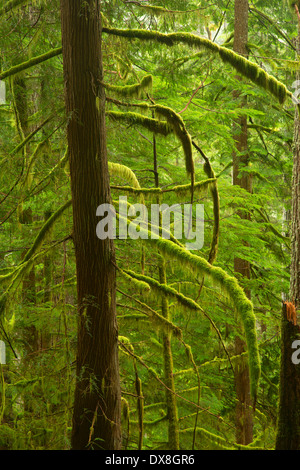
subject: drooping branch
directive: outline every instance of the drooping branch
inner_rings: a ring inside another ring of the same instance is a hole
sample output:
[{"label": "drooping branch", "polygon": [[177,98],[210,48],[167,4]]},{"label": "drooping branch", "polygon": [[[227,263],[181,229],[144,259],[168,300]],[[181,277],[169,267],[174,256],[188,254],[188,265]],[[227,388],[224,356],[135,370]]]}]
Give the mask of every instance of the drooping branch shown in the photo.
[{"label": "drooping branch", "polygon": [[183,32],[163,34],[157,31],[150,31],[142,29],[122,29],[103,27],[103,32],[109,34],[130,39],[138,39],[146,41],[153,41],[171,47],[178,43],[182,43],[199,49],[204,49],[219,56],[223,62],[229,64],[241,75],[247,78],[260,87],[268,91],[282,103],[283,103],[288,96],[292,98],[292,93],[287,90],[286,86],[256,64],[236,53],[205,38],[189,33]]}]

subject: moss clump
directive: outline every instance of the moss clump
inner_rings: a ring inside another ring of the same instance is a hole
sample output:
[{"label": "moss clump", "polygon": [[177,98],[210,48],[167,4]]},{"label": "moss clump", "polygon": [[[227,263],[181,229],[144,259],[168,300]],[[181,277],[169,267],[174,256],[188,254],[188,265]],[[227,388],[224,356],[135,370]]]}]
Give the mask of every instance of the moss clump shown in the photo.
[{"label": "moss clump", "polygon": [[137,83],[132,85],[119,86],[103,83],[103,86],[111,93],[125,97],[131,97],[140,98],[142,94],[142,92],[150,91],[152,88],[152,75],[147,75],[142,78],[141,83]]}]

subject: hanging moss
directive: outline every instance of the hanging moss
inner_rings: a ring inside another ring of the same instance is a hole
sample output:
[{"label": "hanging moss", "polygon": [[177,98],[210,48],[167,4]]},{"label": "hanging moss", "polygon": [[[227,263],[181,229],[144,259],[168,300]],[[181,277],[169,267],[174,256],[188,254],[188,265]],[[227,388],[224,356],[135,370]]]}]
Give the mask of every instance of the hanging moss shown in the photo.
[{"label": "hanging moss", "polygon": [[117,268],[119,273],[128,281],[129,281],[129,287],[131,283],[135,289],[136,288],[139,292],[144,293],[144,294],[149,292],[150,290],[150,288],[149,284],[148,284],[143,281],[138,280],[131,276],[120,268],[118,266]]},{"label": "hanging moss", "polygon": [[112,119],[128,121],[131,125],[140,125],[146,128],[154,134],[161,134],[165,136],[174,133],[180,141],[182,145],[185,157],[185,164],[187,173],[191,176],[191,183],[192,185],[191,190],[193,193],[194,173],[194,165],[192,147],[192,141],[190,136],[180,115],[179,115],[169,107],[158,105],[149,105],[145,103],[136,105],[140,108],[145,109],[154,110],[157,115],[166,119],[166,122],[152,118],[147,118],[141,114],[130,112],[123,113],[114,111],[107,111],[106,115]]},{"label": "hanging moss", "polygon": [[[249,355],[249,365],[251,385],[251,393],[255,404],[258,384],[260,376],[260,361],[257,341],[256,326],[256,321],[251,301],[247,297],[244,291],[240,286],[236,278],[228,275],[222,268],[213,266],[203,258],[188,251],[169,240],[163,239],[152,239],[148,232],[148,238],[140,239],[144,243],[149,243],[154,245],[159,250],[162,255],[174,260],[193,273],[200,276],[209,278],[220,290],[221,294],[225,296],[231,303],[234,309],[239,315],[241,319],[245,334],[247,347]],[[145,231],[142,227],[140,231]]]},{"label": "hanging moss", "polygon": [[157,293],[155,295],[163,295],[176,300],[180,304],[186,308],[188,308],[191,310],[199,312],[206,317],[217,334],[230,363],[231,365],[231,360],[229,356],[225,346],[220,332],[213,320],[209,317],[197,302],[190,298],[177,291],[169,285],[160,283],[154,279],[144,275],[136,273],[130,270],[125,270],[129,275],[145,282],[148,283],[152,291]]},{"label": "hanging moss", "polygon": [[288,91],[285,85],[274,78],[254,63],[236,53],[205,38],[189,33],[182,32],[165,34],[155,31],[151,31],[140,29],[124,29],[110,28],[104,27],[103,32],[114,35],[123,37],[148,41],[155,41],[168,46],[173,46],[177,43],[183,43],[191,47],[196,47],[200,49],[205,49],[219,56],[223,62],[229,64],[240,74],[250,80],[254,83],[268,91],[282,103],[283,103],[287,96],[292,97],[292,93]]},{"label": "hanging moss", "polygon": [[[210,250],[208,258],[208,262],[212,265],[215,261],[217,256],[219,241],[220,219],[220,203],[219,194],[217,186],[217,183],[216,183],[210,187],[213,202],[214,224]],[[193,141],[192,142],[193,146],[195,147],[205,161],[203,168],[206,174],[209,179],[215,179],[215,174],[212,167],[209,159],[198,145]]]},{"label": "hanging moss", "polygon": [[139,190],[140,186],[139,182],[134,172],[128,167],[124,165],[116,163],[110,162],[108,162],[108,167],[110,175],[118,176],[118,177],[122,178],[128,182],[132,185],[134,190]]},{"label": "hanging moss", "polygon": [[131,85],[120,86],[112,85],[104,83],[103,84],[106,89],[113,94],[119,95],[125,97],[137,98],[141,98],[143,92],[150,91],[152,88],[152,75],[147,75],[142,78],[141,82]]},{"label": "hanging moss", "polygon": [[[170,332],[176,336],[177,338],[182,339],[182,334],[181,329],[174,324],[163,316],[148,306],[144,303],[141,303],[145,309],[145,313],[150,317],[154,324],[164,331],[166,332]],[[142,280],[138,280],[136,277],[131,275],[131,271],[118,268],[119,272],[127,279],[129,279],[133,282],[137,283],[139,289],[141,285],[145,290],[145,284],[147,287],[147,291],[151,290],[149,284]]]},{"label": "hanging moss", "polygon": [[184,122],[179,114],[178,114],[170,108],[165,106],[159,105],[154,105],[149,107],[154,109],[156,114],[160,117],[164,117],[173,129],[175,134],[180,141],[182,145],[185,157],[186,167],[187,173],[193,177],[194,177],[194,165],[192,147],[192,141],[190,136],[186,129]]}]

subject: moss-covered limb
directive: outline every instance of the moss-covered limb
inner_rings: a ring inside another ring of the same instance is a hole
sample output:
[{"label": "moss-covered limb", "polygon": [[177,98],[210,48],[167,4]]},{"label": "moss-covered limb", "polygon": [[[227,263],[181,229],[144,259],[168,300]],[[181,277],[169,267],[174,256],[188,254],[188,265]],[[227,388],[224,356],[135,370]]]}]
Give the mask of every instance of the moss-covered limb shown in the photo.
[{"label": "moss-covered limb", "polygon": [[292,93],[287,90],[286,86],[268,73],[256,64],[234,52],[207,39],[194,34],[182,32],[165,34],[155,31],[151,31],[140,29],[121,29],[104,27],[102,32],[131,39],[138,39],[146,41],[154,41],[171,47],[178,43],[182,43],[192,47],[203,49],[219,56],[223,62],[229,64],[241,75],[245,77],[260,87],[268,91],[282,103],[283,103],[288,96],[292,98]]},{"label": "moss-covered limb", "polygon": [[113,176],[117,176],[125,180],[131,184],[135,190],[139,190],[140,186],[139,182],[134,172],[128,167],[124,165],[112,162],[108,162],[108,166],[110,175]]},{"label": "moss-covered limb", "polygon": [[[156,280],[148,276],[133,272],[132,270],[124,270],[131,276],[149,284],[150,288],[158,294],[156,295],[164,295],[175,300],[183,306],[190,309],[194,311],[200,312],[204,317],[208,319],[213,328],[216,332],[222,346],[228,358],[227,360],[231,365],[231,359],[225,345],[220,332],[215,323],[211,318],[202,308],[199,304],[192,299],[188,297],[177,291],[177,290],[166,284],[163,284]],[[190,351],[186,344],[185,346],[189,356],[191,351]],[[191,354],[191,361],[193,364],[193,359]]]},{"label": "moss-covered limb", "polygon": [[[148,222],[148,229],[147,231],[148,237],[152,237],[152,230],[155,230],[162,234],[160,235],[163,236],[179,246],[184,247],[180,242],[180,241],[176,239],[174,235],[169,231],[160,225],[156,225],[151,220],[151,223]],[[116,213],[116,217],[119,221],[120,220],[120,216],[118,212]],[[112,201],[116,206],[120,202],[114,200]],[[128,218],[126,219],[128,225],[132,221]],[[127,208],[129,208],[132,206],[128,201],[127,204]],[[123,220],[125,220],[122,216],[121,218]],[[144,229],[142,229],[142,232],[144,232]]]},{"label": "moss-covered limb", "polygon": [[186,168],[187,172],[192,176],[192,183],[194,179],[194,165],[192,147],[192,141],[190,136],[187,130],[183,120],[180,115],[170,108],[165,106],[155,104],[150,106],[151,109],[154,109],[157,116],[165,118],[166,120],[173,129],[175,134],[180,141],[182,145],[185,156]]},{"label": "moss-covered limb", "polygon": [[146,117],[142,114],[130,112],[107,111],[105,115],[114,120],[123,121],[127,122],[131,125],[135,125],[142,126],[150,131],[154,134],[161,134],[165,136],[174,133],[180,141],[182,145],[185,157],[185,161],[187,173],[191,176],[191,183],[193,186],[194,178],[194,165],[192,151],[191,138],[186,129],[181,117],[171,109],[167,107],[155,105],[154,106],[144,105],[146,106],[139,105],[140,108],[144,107],[155,110],[155,112],[164,117],[167,121]]},{"label": "moss-covered limb", "polygon": [[[181,340],[182,338],[182,330],[162,315],[157,312],[145,303],[138,300],[137,298],[133,300],[140,305],[145,313],[151,320],[154,325],[166,332],[172,332],[173,335]],[[145,291],[149,292],[151,286],[147,282],[137,279],[136,277],[131,275],[129,271],[118,268],[118,270],[122,276],[123,276],[127,279],[130,279],[140,290],[141,288]],[[147,288],[143,287],[147,285]]]},{"label": "moss-covered limb", "polygon": [[[10,152],[8,157],[4,159],[1,163],[2,168],[5,163],[10,161],[12,156],[13,156],[25,147],[28,142],[33,138],[35,134],[45,126],[54,116],[50,116],[33,131],[19,144]],[[17,186],[23,177],[25,165],[25,161],[23,161],[23,163],[21,171],[19,176],[11,187],[6,193],[5,195],[0,202],[0,205],[4,202]]]},{"label": "moss-covered limb", "polygon": [[47,175],[38,182],[37,183],[34,187],[31,192],[33,192],[48,179],[52,177],[56,172],[57,171],[63,168],[67,164],[69,157],[69,155],[68,148],[67,148],[64,155],[63,156],[60,160],[50,171]]},{"label": "moss-covered limb", "polygon": [[37,65],[48,60],[61,54],[62,52],[62,48],[60,47],[52,49],[46,53],[40,55],[32,58],[27,61],[24,62],[12,67],[9,69],[0,73],[0,80],[4,80],[6,78],[17,74],[21,72],[22,71]]},{"label": "moss-covered limb", "polygon": [[[173,192],[182,195],[186,195],[190,193],[191,189],[191,183],[184,185],[178,185],[171,188],[164,189],[158,188],[139,188],[127,186],[123,186],[111,185],[111,189],[119,190],[130,193],[139,195],[142,194],[146,195],[149,194],[156,195],[154,194],[161,195],[167,193]],[[208,179],[194,183],[194,194],[201,196],[210,188],[216,183],[217,179],[215,178],[208,178]]]},{"label": "moss-covered limb", "polygon": [[[213,264],[216,259],[217,255],[219,242],[220,220],[220,200],[217,186],[216,182],[211,188],[211,193],[213,201],[214,224],[210,250],[208,258],[208,263]],[[198,145],[192,140],[192,144],[201,155],[205,161],[204,166],[204,170],[208,178],[213,179],[215,178],[215,174],[212,167],[209,159]]]},{"label": "moss-covered limb", "polygon": [[73,200],[69,200],[55,212],[53,214],[43,225],[35,239],[32,246],[28,251],[24,257],[23,262],[24,263],[26,263],[36,252],[41,246],[48,232],[53,226],[53,225],[60,217],[65,211],[67,209],[71,206]]},{"label": "moss-covered limb", "polygon": [[[126,119],[126,115],[130,123],[143,126],[155,134],[160,134],[167,135],[173,132],[181,142],[185,157],[185,161],[187,173],[191,176],[191,184],[193,187],[194,179],[194,165],[191,138],[180,115],[170,108],[169,107],[155,104],[140,103],[134,105],[132,104],[128,105],[138,107],[141,109],[148,109],[154,111],[158,117],[158,122],[153,116],[151,121],[142,115],[135,113],[123,113],[123,117],[119,115],[115,116],[113,111],[105,113],[110,117],[117,119]],[[156,126],[161,122],[164,127],[167,125],[160,119],[163,117],[169,125],[167,129],[157,130]],[[124,103],[117,102],[116,104],[124,106],[129,106]]]},{"label": "moss-covered limb", "polygon": [[156,119],[146,117],[141,114],[130,112],[122,113],[124,112],[111,111],[106,112],[106,116],[113,120],[127,123],[130,125],[136,125],[141,126],[147,129],[151,132],[157,134],[161,134],[165,136],[170,135],[173,131],[171,127],[165,122],[160,121]]},{"label": "moss-covered limb", "polygon": [[[151,234],[141,227],[140,231],[145,232],[145,238],[140,240],[144,243],[148,243],[152,244],[165,256],[176,261],[195,275],[209,278],[220,290],[221,294],[228,298],[234,309],[239,314],[244,329],[249,357],[249,363],[251,386],[251,393],[255,403],[260,373],[260,361],[257,341],[256,326],[256,322],[252,304],[239,284],[236,278],[228,275],[223,269],[213,266],[204,259],[190,252],[173,242],[162,238],[157,239],[151,238]],[[127,270],[126,272],[133,276],[138,275]]]},{"label": "moss-covered limb", "polygon": [[9,157],[13,156],[14,155],[20,151],[36,134],[38,132],[48,123],[55,117],[57,116],[55,115],[51,115],[46,119],[38,126],[19,144],[9,153]]},{"label": "moss-covered limb", "polygon": [[116,264],[116,267],[119,273],[128,281],[129,281],[129,285],[132,284],[132,286],[140,292],[146,294],[144,293],[149,293],[150,289],[150,287],[148,283],[146,283],[143,281],[138,280],[134,278],[124,271],[118,266]]},{"label": "moss-covered limb", "polygon": [[[241,445],[231,442],[224,438],[207,430],[203,428],[197,427],[196,431],[197,435],[201,440],[205,440],[211,445],[217,448],[225,450],[245,450],[249,449],[254,450],[265,450],[264,448],[255,446],[245,446]],[[182,434],[190,434],[194,431],[193,428],[186,428],[181,431]]]},{"label": "moss-covered limb", "polygon": [[145,92],[152,89],[152,75],[145,75],[140,82],[132,85],[128,85],[120,86],[103,83],[103,85],[107,90],[108,92],[125,97],[129,97],[140,98],[143,91]]},{"label": "moss-covered limb", "polygon": [[13,290],[17,288],[22,281],[24,277],[32,268],[34,264],[44,257],[50,251],[54,249],[59,244],[63,241],[59,241],[52,244],[45,249],[32,256],[25,262],[23,262],[18,266],[10,273],[6,275],[0,276],[0,284],[5,286],[9,283],[5,290],[0,298],[0,319],[4,312],[3,308],[1,306],[5,306],[9,301],[9,296],[12,294]]},{"label": "moss-covered limb", "polygon": [[130,409],[129,402],[123,397],[121,397],[121,421],[123,433],[123,446],[122,446],[124,450],[127,450],[129,438],[130,436]]},{"label": "moss-covered limb", "polygon": [[260,374],[260,361],[257,341],[256,326],[256,322],[252,304],[239,284],[236,278],[228,275],[222,268],[213,266],[204,259],[184,249],[168,240],[162,239],[150,239],[141,240],[145,243],[153,244],[163,254],[170,259],[174,259],[184,267],[192,271],[192,273],[207,277],[220,289],[220,293],[229,299],[234,309],[239,314],[244,329],[249,357],[249,363],[251,386],[251,393],[255,402]]}]

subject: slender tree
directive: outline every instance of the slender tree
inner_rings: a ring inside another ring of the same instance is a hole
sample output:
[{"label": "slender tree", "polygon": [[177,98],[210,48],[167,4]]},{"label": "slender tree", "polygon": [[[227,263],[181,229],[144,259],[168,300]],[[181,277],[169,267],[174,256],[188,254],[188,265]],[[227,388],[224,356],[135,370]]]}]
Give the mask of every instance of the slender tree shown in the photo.
[{"label": "slender tree", "polygon": [[73,210],[73,236],[76,257],[78,308],[79,312],[77,366],[77,379],[75,395],[71,449],[119,449],[121,445],[120,414],[120,392],[118,354],[118,330],[116,320],[115,279],[115,255],[113,242],[108,238],[100,241],[96,235],[96,210],[98,205],[111,201],[106,145],[105,110],[105,98],[102,81],[101,25],[100,2],[93,0],[61,0],[61,16],[66,110],[68,117],[67,133],[70,159],[70,170]]},{"label": "slender tree", "polygon": [[[236,415],[236,439],[238,443],[246,445],[253,441],[253,423],[250,393],[250,383],[249,368],[247,364],[243,362],[236,367],[235,372],[235,378],[237,398]],[[243,115],[234,124],[234,138],[236,147],[236,151],[233,157],[233,184],[239,186],[249,192],[252,192],[252,179],[248,172],[243,172],[244,167],[249,164],[248,142],[247,116]],[[233,50],[247,59],[248,54],[247,50],[248,34],[248,0],[235,0],[235,16],[234,37]],[[249,280],[250,276],[250,263],[246,260],[236,257],[234,260],[234,269],[238,276],[242,276]],[[242,354],[246,349],[245,343],[240,336],[236,336],[235,341],[235,351],[237,355]],[[242,106],[246,105],[247,101],[246,97],[239,98],[239,89],[234,94],[235,99],[242,99]],[[239,217],[242,219],[249,219],[249,214],[243,211],[239,211]],[[246,288],[246,293],[249,299],[251,298],[250,290]]]}]

